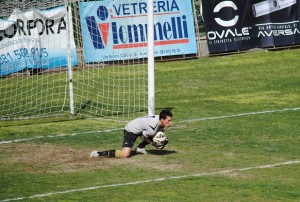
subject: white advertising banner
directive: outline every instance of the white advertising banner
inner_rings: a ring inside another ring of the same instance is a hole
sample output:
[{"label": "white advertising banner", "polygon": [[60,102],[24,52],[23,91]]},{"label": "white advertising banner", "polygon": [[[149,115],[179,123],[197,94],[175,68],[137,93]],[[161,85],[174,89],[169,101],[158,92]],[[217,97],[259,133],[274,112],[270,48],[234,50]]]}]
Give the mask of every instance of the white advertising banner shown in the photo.
[{"label": "white advertising banner", "polygon": [[[22,12],[16,8],[7,20],[0,20],[0,76],[3,76],[26,69],[32,69],[37,68],[46,69],[67,66],[67,19],[65,6],[47,10],[39,10],[33,9],[26,12]],[[75,45],[73,35],[71,38],[71,50],[72,66],[77,64]],[[72,34],[74,32],[70,30]]]},{"label": "white advertising banner", "polygon": [[[147,10],[147,0],[124,0],[120,1],[102,0],[104,1],[82,2],[79,3],[79,7],[82,31],[84,51],[84,59],[86,63],[93,62],[145,58],[147,57],[148,25]],[[190,0],[158,0],[154,2],[154,56],[165,56],[189,54],[193,54],[197,53],[197,48],[195,34],[192,5]]]}]

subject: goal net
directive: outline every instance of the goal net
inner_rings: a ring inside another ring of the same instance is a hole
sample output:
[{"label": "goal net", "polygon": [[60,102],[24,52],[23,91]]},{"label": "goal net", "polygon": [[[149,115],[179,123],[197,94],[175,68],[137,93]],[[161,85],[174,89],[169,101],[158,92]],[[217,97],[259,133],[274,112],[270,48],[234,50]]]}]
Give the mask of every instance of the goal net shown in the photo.
[{"label": "goal net", "polygon": [[184,1],[178,0],[124,0],[120,1],[112,0],[57,0],[51,1],[21,0],[6,0],[1,2],[0,13],[0,120],[55,116],[63,116],[74,115],[85,117],[93,116],[104,117],[110,116],[117,117],[133,117],[155,113],[154,78],[154,56],[158,59],[168,59],[198,57],[197,42],[194,15],[193,0]]},{"label": "goal net", "polygon": [[146,17],[135,18],[135,16],[120,18],[112,13],[120,12],[120,10],[112,11],[112,9],[121,9],[112,7],[110,1],[103,1],[100,5],[98,1],[31,1],[27,0],[23,1],[12,0],[1,3],[0,30],[0,120],[55,116],[65,116],[71,114],[79,116],[100,116],[129,117],[147,114],[147,87],[148,83],[147,70],[147,50],[137,52],[133,50],[144,48],[147,39],[145,27],[147,23]]}]

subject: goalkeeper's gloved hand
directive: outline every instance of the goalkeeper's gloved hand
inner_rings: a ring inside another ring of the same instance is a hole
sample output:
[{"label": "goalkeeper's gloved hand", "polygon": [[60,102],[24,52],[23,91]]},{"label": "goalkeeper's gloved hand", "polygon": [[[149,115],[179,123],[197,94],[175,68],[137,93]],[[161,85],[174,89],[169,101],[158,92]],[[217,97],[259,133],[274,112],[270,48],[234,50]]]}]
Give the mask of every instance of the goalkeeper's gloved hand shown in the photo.
[{"label": "goalkeeper's gloved hand", "polygon": [[168,139],[162,142],[162,143],[164,146],[168,144],[169,140]]},{"label": "goalkeeper's gloved hand", "polygon": [[155,148],[157,148],[157,149],[161,150],[166,146],[163,145]]},{"label": "goalkeeper's gloved hand", "polygon": [[161,143],[155,142],[154,141],[150,144],[153,146],[159,149],[161,149],[165,146]]}]

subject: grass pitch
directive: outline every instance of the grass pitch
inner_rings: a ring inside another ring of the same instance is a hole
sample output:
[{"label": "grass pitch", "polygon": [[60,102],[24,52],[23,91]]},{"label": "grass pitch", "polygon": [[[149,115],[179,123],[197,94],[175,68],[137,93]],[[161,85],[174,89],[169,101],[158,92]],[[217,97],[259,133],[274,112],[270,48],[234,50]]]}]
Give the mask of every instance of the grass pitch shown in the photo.
[{"label": "grass pitch", "polygon": [[95,149],[102,150],[120,148],[122,140],[122,129],[126,123],[102,119],[80,119],[58,118],[17,121],[0,121],[0,201],[300,201],[300,160],[299,156],[300,128],[300,78],[300,49],[279,51],[258,52],[192,60],[161,63],[156,63],[156,108],[158,113],[162,108],[171,108],[174,114],[174,123],[166,133],[171,141],[164,150],[160,151],[148,146],[149,155],[135,155],[128,159],[102,158],[89,159],[89,153]]}]

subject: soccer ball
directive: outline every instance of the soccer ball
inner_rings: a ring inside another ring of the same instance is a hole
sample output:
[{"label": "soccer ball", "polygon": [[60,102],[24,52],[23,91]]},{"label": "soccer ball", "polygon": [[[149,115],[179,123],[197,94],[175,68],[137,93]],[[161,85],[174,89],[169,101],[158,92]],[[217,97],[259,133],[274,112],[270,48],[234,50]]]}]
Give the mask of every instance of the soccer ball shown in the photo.
[{"label": "soccer ball", "polygon": [[153,141],[157,143],[162,145],[162,147],[166,145],[169,141],[168,138],[164,132],[158,131],[160,132],[157,132],[153,138]]}]

